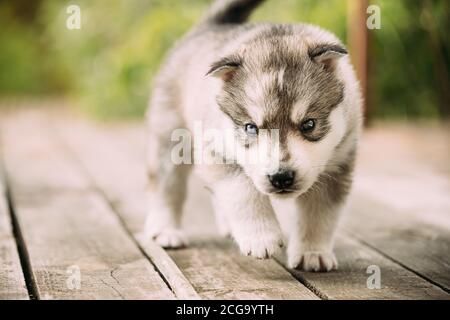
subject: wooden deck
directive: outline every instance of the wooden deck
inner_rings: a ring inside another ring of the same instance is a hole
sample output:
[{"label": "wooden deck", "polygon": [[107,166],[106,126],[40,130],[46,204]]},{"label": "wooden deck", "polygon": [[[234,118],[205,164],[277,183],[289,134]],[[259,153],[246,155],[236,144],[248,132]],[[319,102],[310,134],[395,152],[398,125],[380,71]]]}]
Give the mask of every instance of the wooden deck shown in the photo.
[{"label": "wooden deck", "polygon": [[[365,133],[348,214],[344,220],[337,241],[337,255],[341,269],[330,273],[307,273],[289,270],[283,267],[283,256],[276,260],[257,260],[240,255],[231,241],[218,238],[207,193],[196,178],[192,178],[189,199],[185,209],[184,223],[193,244],[186,249],[166,251],[154,244],[142,242],[140,236],[145,216],[145,191],[146,177],[144,163],[145,138],[143,124],[100,124],[89,121],[60,109],[26,108],[2,108],[0,114],[0,153],[2,170],[0,188],[0,299],[141,299],[450,299],[450,130],[441,126],[412,126],[389,124],[374,127]],[[376,266],[380,269],[381,289],[369,289],[367,283],[369,266]]]}]

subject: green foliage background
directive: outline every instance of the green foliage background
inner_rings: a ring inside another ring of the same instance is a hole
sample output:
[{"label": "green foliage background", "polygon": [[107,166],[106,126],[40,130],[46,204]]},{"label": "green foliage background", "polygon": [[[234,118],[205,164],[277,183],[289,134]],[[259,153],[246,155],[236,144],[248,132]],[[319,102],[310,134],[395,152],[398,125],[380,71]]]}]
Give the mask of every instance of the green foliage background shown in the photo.
[{"label": "green foliage background", "polygon": [[[151,80],[169,47],[191,26],[197,21],[209,4],[209,0],[98,0],[94,1],[82,0],[71,1],[36,0],[31,8],[28,1],[0,1],[0,95],[7,96],[28,95],[66,95],[76,100],[78,105],[97,118],[110,119],[122,119],[142,116],[149,96]],[[372,102],[376,104],[376,116],[409,118],[422,117],[438,117],[443,114],[439,99],[437,78],[433,68],[433,58],[430,53],[428,20],[421,16],[421,0],[378,0],[373,2],[382,8],[382,28],[373,32],[374,41],[371,79],[373,83]],[[307,22],[317,24],[334,32],[345,41],[346,37],[346,0],[269,0],[254,14],[252,21]],[[448,75],[450,46],[447,33],[449,26],[448,0],[432,1],[433,20],[436,24]],[[66,25],[66,7],[71,4],[77,4],[81,7],[82,21],[82,30],[67,30]]]}]

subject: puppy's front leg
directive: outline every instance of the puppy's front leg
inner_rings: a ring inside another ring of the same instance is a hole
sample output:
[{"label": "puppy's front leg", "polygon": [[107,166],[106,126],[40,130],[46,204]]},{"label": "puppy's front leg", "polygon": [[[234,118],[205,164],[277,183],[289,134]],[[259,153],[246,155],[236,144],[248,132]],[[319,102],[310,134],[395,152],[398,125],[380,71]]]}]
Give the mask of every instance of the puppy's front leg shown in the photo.
[{"label": "puppy's front leg", "polygon": [[340,211],[339,208],[327,208],[320,205],[313,206],[305,205],[298,200],[297,206],[298,210],[293,232],[290,236],[288,250],[288,267],[295,268],[306,271],[329,271],[337,269],[337,261],[333,252],[334,233],[337,226]]},{"label": "puppy's front leg", "polygon": [[218,214],[226,217],[233,237],[239,246],[242,253],[246,255],[250,255],[257,258],[268,258],[278,251],[283,244],[281,231],[268,197],[256,190],[253,184],[245,174],[240,174],[231,177],[231,176],[213,184],[213,198],[215,210],[219,210]]},{"label": "puppy's front leg", "polygon": [[327,174],[320,177],[318,183],[305,194],[301,196],[296,200],[297,210],[296,221],[293,232],[290,235],[289,246],[287,251],[288,255],[288,266],[292,268],[297,268],[306,271],[329,271],[337,269],[337,261],[333,252],[334,237],[342,210],[351,184],[351,166],[347,166],[340,172],[332,174]]}]

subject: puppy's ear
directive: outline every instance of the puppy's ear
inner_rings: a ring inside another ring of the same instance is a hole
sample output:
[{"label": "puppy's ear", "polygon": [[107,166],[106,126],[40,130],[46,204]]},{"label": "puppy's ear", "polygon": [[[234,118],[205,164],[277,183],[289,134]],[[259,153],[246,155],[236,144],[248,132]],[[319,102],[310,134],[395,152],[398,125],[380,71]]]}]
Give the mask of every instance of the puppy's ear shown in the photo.
[{"label": "puppy's ear", "polygon": [[346,49],[342,45],[328,44],[323,44],[314,47],[310,49],[308,53],[312,61],[323,66],[325,70],[334,71],[336,66],[337,61],[348,53]]},{"label": "puppy's ear", "polygon": [[211,76],[222,79],[224,81],[230,81],[233,77],[238,69],[241,65],[241,63],[238,59],[228,58],[224,58],[212,64],[211,67],[207,73],[206,76]]}]

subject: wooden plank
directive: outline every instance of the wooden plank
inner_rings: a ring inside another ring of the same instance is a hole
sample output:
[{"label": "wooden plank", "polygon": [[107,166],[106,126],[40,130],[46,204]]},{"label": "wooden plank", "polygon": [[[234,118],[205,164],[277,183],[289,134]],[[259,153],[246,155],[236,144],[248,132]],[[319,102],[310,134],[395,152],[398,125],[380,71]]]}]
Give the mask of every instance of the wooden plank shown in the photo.
[{"label": "wooden plank", "polygon": [[190,246],[182,250],[171,250],[169,254],[202,296],[207,299],[318,299],[315,295],[298,282],[274,260],[258,260],[251,257],[243,256],[232,241],[212,236],[205,235],[203,236],[190,236]]},{"label": "wooden plank", "polygon": [[48,121],[36,111],[23,111],[2,117],[2,137],[5,166],[10,182],[16,212],[28,250],[31,266],[41,299],[170,299],[175,297],[153,266],[139,250],[133,241],[124,230],[120,222],[104,200],[94,189],[80,170],[65,153],[64,147],[57,143],[48,130]]},{"label": "wooden plank", "polygon": [[440,125],[433,123],[408,125],[404,123],[384,123],[379,125],[374,124],[370,129],[366,131],[361,142],[354,183],[355,199],[359,199],[359,194],[368,196],[374,201],[391,208],[408,216],[408,220],[413,219],[419,223],[436,225],[450,230],[450,200],[448,196],[450,192],[450,145],[447,140],[450,135],[450,126]]},{"label": "wooden plank", "polygon": [[[386,257],[357,239],[341,228],[338,235],[335,251],[339,264],[339,268],[336,272],[324,273],[310,273],[291,270],[292,274],[324,299],[448,299],[449,295],[440,288]],[[295,205],[286,201],[274,203],[275,207],[284,214],[278,216],[283,225],[287,225],[290,216],[295,215]],[[370,289],[366,284],[371,274],[367,273],[369,266],[375,266],[381,270],[381,289]],[[285,257],[280,255],[279,260],[284,265]],[[368,221],[361,221],[354,225],[358,226]]]},{"label": "wooden plank", "polygon": [[2,163],[0,160],[0,300],[7,300],[11,299],[16,300],[22,300],[29,299],[24,277],[21,266],[17,247],[12,229],[12,223],[10,217],[6,196],[6,188],[2,168],[1,169]]},{"label": "wooden plank", "polygon": [[[356,240],[344,234],[342,234],[337,240],[335,251],[339,261],[339,268],[336,272],[326,273],[308,273],[292,270],[294,276],[302,280],[313,290],[319,291],[322,297],[326,299],[401,299],[412,299],[416,300],[431,299],[449,299],[450,297],[444,291],[375,251],[362,244]],[[380,269],[380,288],[374,288],[367,284],[372,279],[368,278],[373,274],[373,266]]]},{"label": "wooden plank", "polygon": [[148,257],[150,257],[154,264],[170,285],[176,297],[180,299],[197,300],[202,299],[175,263],[162,248],[152,241],[148,241],[145,239],[140,239],[136,237]]},{"label": "wooden plank", "polygon": [[346,227],[357,237],[377,250],[411,270],[439,286],[450,294],[450,233],[448,229],[433,225],[419,222],[409,215],[401,212],[372,200],[366,195],[359,194],[355,198],[351,209],[352,217]]},{"label": "wooden plank", "polygon": [[[285,270],[273,260],[260,261],[242,256],[236,251],[235,246],[216,240],[214,227],[209,228],[212,221],[212,213],[208,204],[204,199],[199,200],[194,194],[185,206],[186,210],[184,221],[190,234],[198,234],[199,229],[210,229],[209,234],[202,233],[202,239],[193,239],[190,248],[168,251],[169,254],[201,297],[209,299],[318,299],[315,295],[295,279]],[[58,124],[58,129],[98,184],[115,204],[130,229],[137,234],[141,231],[145,217],[146,200],[145,196],[146,176],[145,172],[144,141],[145,137],[142,128],[116,127],[112,130],[107,127],[103,129],[72,120],[64,123],[60,120],[52,123]],[[113,183],[120,180],[121,184]],[[150,257],[154,254],[149,252]]]}]

